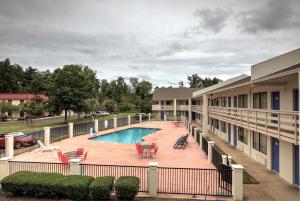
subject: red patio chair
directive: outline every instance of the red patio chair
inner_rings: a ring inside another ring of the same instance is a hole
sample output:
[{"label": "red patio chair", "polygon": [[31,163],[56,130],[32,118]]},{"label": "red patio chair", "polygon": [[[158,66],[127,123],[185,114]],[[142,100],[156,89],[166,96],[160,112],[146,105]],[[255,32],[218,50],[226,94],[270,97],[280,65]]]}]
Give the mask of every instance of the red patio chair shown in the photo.
[{"label": "red patio chair", "polygon": [[76,152],[77,152],[81,154],[85,153],[84,152],[84,148],[77,148]]},{"label": "red patio chair", "polygon": [[157,154],[158,148],[158,147],[153,148],[155,149],[151,149],[150,154],[153,159],[155,158],[153,157]]},{"label": "red patio chair", "polygon": [[80,157],[81,161],[85,161],[87,157],[88,152],[84,152],[86,153],[84,155]]},{"label": "red patio chair", "polygon": [[57,150],[57,154],[59,159],[59,161],[61,161],[62,155],[63,155],[61,150]]},{"label": "red patio chair", "polygon": [[142,158],[143,158],[144,154],[144,150],[140,147],[137,147],[137,152],[139,157]]},{"label": "red patio chair", "polygon": [[151,144],[152,148],[155,148],[157,144],[155,143],[153,143]]},{"label": "red patio chair", "polygon": [[69,164],[69,160],[67,156],[63,155],[61,157],[61,162],[64,164]]}]

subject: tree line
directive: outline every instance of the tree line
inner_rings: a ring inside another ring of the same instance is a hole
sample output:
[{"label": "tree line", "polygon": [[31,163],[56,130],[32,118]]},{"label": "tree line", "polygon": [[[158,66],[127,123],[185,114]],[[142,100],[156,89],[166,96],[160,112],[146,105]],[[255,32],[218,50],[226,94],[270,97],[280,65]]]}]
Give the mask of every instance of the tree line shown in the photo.
[{"label": "tree line", "polygon": [[[52,115],[60,114],[63,110],[65,113],[65,119],[67,119],[67,112],[72,110],[78,114],[82,112],[88,113],[94,111],[105,110],[112,113],[117,112],[151,112],[152,91],[153,87],[152,83],[146,80],[141,80],[133,76],[126,81],[124,77],[119,77],[113,80],[109,81],[105,79],[97,79],[96,72],[87,66],[75,64],[66,65],[51,72],[49,70],[41,71],[36,68],[30,67],[24,68],[18,64],[12,64],[8,58],[0,62],[0,93],[14,93],[18,92],[39,93],[47,95],[49,99],[46,103],[39,100],[27,103],[19,107],[27,114],[33,116],[40,116],[44,111]],[[216,78],[211,79],[209,78],[202,79],[196,74],[187,77],[189,85],[189,87],[198,88],[206,87],[222,81]],[[1,112],[5,112],[9,110],[20,109],[6,103],[0,103]],[[177,86],[184,87],[183,82]]]}]

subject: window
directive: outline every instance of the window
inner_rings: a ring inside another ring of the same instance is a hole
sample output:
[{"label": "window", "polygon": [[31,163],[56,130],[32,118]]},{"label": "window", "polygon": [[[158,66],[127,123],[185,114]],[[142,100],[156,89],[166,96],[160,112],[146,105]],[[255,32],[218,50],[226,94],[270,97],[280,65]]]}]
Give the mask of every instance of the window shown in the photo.
[{"label": "window", "polygon": [[293,92],[293,110],[295,111],[299,111],[299,90],[298,89],[294,89]]},{"label": "window", "polygon": [[228,97],[228,107],[231,107],[231,97]]},{"label": "window", "polygon": [[248,106],[248,99],[247,101],[248,97],[247,94],[242,94],[244,95],[239,95],[238,98],[238,107],[241,108],[247,108]]},{"label": "window", "polygon": [[237,96],[234,96],[234,106],[236,109],[237,105]]},{"label": "window", "polygon": [[267,92],[263,92],[261,93],[254,93],[253,96],[253,108],[260,109],[267,109]]},{"label": "window", "polygon": [[226,133],[226,123],[223,121],[221,121],[221,131],[224,133]]},{"label": "window", "polygon": [[253,148],[265,154],[267,154],[267,136],[257,132],[253,132]]},{"label": "window", "polygon": [[219,120],[218,119],[214,119],[214,127],[218,129],[219,129]]},{"label": "window", "polygon": [[248,138],[247,133],[245,129],[241,127],[238,127],[238,137],[239,141],[243,142],[244,144],[248,144]]}]

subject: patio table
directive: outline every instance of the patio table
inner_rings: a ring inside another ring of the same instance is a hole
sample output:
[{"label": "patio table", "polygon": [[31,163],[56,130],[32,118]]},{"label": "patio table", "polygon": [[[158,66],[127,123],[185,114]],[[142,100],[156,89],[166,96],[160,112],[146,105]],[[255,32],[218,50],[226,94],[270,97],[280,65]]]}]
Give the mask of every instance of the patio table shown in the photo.
[{"label": "patio table", "polygon": [[74,151],[69,151],[71,152],[66,152],[63,154],[69,158],[76,158],[82,155],[81,153]]},{"label": "patio table", "polygon": [[154,147],[152,145],[146,144],[145,145],[141,145],[141,148],[145,151],[146,155],[145,157],[149,157],[150,156],[149,152],[150,154],[150,150]]}]

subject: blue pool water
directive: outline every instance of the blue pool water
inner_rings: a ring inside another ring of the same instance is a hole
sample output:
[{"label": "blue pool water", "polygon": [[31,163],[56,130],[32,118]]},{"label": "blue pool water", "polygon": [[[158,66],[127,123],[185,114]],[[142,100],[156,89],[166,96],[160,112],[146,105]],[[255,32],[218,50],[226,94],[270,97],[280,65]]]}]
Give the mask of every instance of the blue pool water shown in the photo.
[{"label": "blue pool water", "polygon": [[126,144],[132,144],[144,142],[142,138],[147,135],[151,134],[161,129],[156,128],[146,128],[136,127],[134,128],[130,128],[114,132],[109,133],[104,135],[98,136],[96,136],[88,139],[91,140],[102,141],[119,143]]}]

